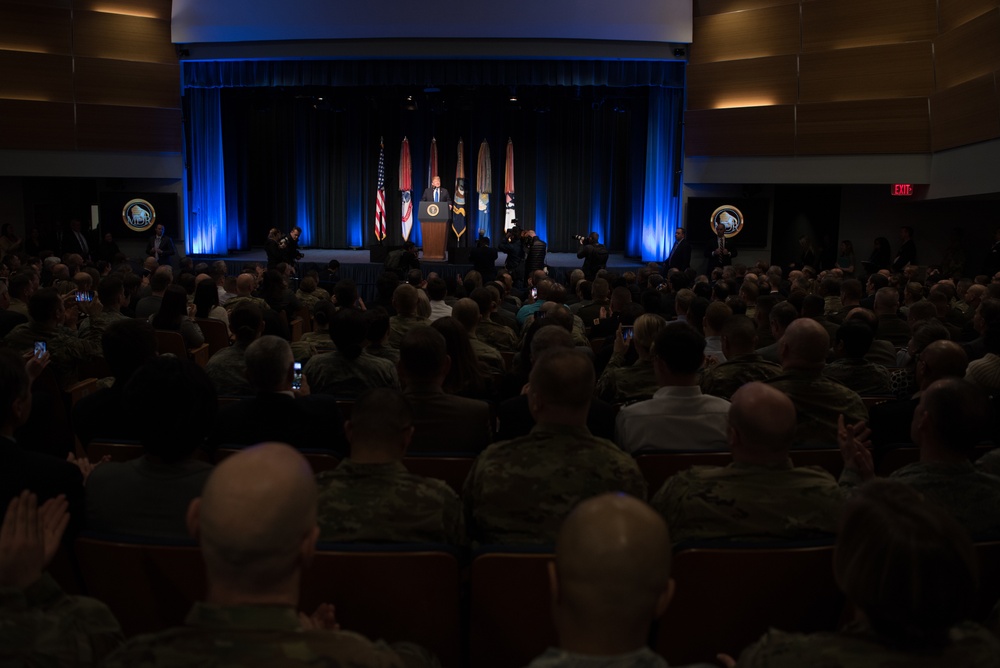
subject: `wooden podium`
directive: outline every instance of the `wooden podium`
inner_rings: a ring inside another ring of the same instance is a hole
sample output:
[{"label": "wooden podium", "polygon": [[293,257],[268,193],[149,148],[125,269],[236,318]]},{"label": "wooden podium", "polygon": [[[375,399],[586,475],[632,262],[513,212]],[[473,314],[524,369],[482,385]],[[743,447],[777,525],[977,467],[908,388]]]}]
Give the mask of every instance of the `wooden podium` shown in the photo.
[{"label": "wooden podium", "polygon": [[449,203],[445,202],[427,202],[419,201],[418,217],[420,222],[423,245],[423,260],[445,260],[445,255],[450,214]]}]

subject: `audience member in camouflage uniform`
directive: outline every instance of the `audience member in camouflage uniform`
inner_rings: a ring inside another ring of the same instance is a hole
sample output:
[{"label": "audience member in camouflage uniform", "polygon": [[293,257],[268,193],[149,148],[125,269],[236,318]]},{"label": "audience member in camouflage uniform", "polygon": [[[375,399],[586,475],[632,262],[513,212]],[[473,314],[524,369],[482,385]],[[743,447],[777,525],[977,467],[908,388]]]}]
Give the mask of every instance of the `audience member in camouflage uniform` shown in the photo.
[{"label": "audience member in camouflage uniform", "polygon": [[[1000,477],[976,471],[969,459],[973,447],[983,437],[989,425],[989,401],[980,389],[961,379],[950,378],[935,382],[922,392],[913,416],[911,434],[920,451],[920,461],[904,466],[891,474],[890,479],[910,485],[930,501],[945,509],[976,538],[996,538],[1000,533]],[[842,486],[852,488],[873,477],[870,454],[855,439],[845,438],[842,432],[840,445],[846,466],[839,479]]]},{"label": "audience member in camouflage uniform", "polygon": [[98,298],[101,304],[101,310],[93,315],[86,318],[81,322],[79,329],[79,336],[86,338],[100,338],[109,325],[119,320],[128,319],[125,315],[121,313],[121,308],[127,304],[123,281],[117,276],[107,276],[100,282],[97,293]]},{"label": "audience member in camouflage uniform", "polygon": [[606,494],[583,502],[571,512],[559,530],[554,564],[550,568],[550,579],[553,590],[553,616],[560,643],[560,648],[550,648],[531,663],[528,668],[610,668],[627,666],[631,668],[667,668],[666,661],[647,646],[649,625],[663,614],[673,594],[674,582],[670,577],[671,559],[670,535],[662,519],[644,503],[628,496]]},{"label": "audience member in camouflage uniform", "polygon": [[788,456],[796,426],[795,408],[788,397],[770,386],[755,382],[743,386],[733,396],[729,416],[729,439],[734,463],[724,467],[696,466],[670,477],[650,502],[667,520],[673,540],[678,543],[690,540],[725,538],[768,538],[799,539],[835,533],[844,497],[835,479],[820,467],[794,467]]},{"label": "audience member in camouflage uniform", "polygon": [[383,387],[400,388],[398,376],[394,365],[388,360],[374,356],[365,351],[363,346],[367,333],[367,326],[363,312],[352,308],[343,308],[336,313],[331,324],[331,331],[336,350],[311,357],[304,369],[312,392],[337,396],[355,398],[368,389]]},{"label": "audience member in camouflage uniform", "polygon": [[726,358],[725,362],[704,368],[700,381],[702,392],[728,400],[744,384],[756,381],[763,381],[781,374],[781,366],[768,360],[754,352],[757,346],[756,326],[751,318],[741,315],[734,315],[727,319],[721,334],[722,351]]},{"label": "audience member in camouflage uniform", "polygon": [[411,329],[418,326],[429,325],[429,318],[417,315],[418,289],[408,284],[401,284],[393,291],[392,304],[397,314],[390,318],[390,331],[388,345],[398,349],[401,342],[406,333]]},{"label": "audience member in camouflage uniform", "polygon": [[553,543],[560,523],[579,501],[606,492],[623,491],[642,499],[646,497],[646,484],[634,460],[611,442],[593,437],[585,425],[595,382],[593,365],[585,355],[574,350],[554,349],[542,355],[534,364],[529,380],[528,397],[536,425],[526,437],[493,444],[477,458],[464,485],[463,496],[467,529],[470,539],[479,543]]},{"label": "audience member in camouflage uniform", "polygon": [[[99,335],[80,338],[75,330],[77,313],[76,307],[65,308],[62,298],[52,289],[47,288],[36,291],[29,300],[29,322],[16,326],[3,340],[4,345],[20,353],[32,351],[36,341],[45,342],[51,359],[50,365],[53,370],[61,388],[65,389],[79,381],[79,368],[82,363],[102,354]],[[102,308],[97,300],[87,307],[95,314]]]},{"label": "audience member in camouflage uniform", "polygon": [[401,461],[413,435],[413,413],[400,392],[389,389],[375,389],[367,392],[354,404],[350,420],[345,424],[351,455],[335,469],[318,475],[320,538],[326,541],[393,542],[444,542],[459,545],[464,542],[464,527],[461,502],[455,492],[443,481],[410,474]]},{"label": "audience member in camouflage uniform", "polygon": [[852,424],[867,420],[868,416],[867,410],[859,395],[843,385],[821,375],[829,344],[829,335],[820,324],[811,319],[803,318],[792,322],[779,342],[783,373],[766,381],[789,396],[795,405],[798,416],[798,425],[794,441],[797,446],[819,446],[832,447],[837,441],[837,419],[842,415]]},{"label": "audience member in camouflage uniform", "polygon": [[237,291],[236,296],[228,300],[225,305],[225,308],[231,317],[235,309],[243,304],[253,304],[263,311],[271,308],[264,299],[253,296],[253,292],[256,287],[256,280],[252,274],[242,273],[237,278],[236,283]]},{"label": "audience member in camouflage uniform", "polygon": [[826,377],[837,381],[861,395],[888,395],[891,389],[889,373],[885,367],[871,362],[865,359],[874,339],[874,333],[869,326],[861,322],[849,321],[839,327],[835,336],[834,352],[836,359],[825,366],[822,373]]},{"label": "audience member in camouflage uniform", "polygon": [[612,403],[623,403],[632,401],[649,399],[659,388],[653,366],[652,345],[657,335],[667,324],[663,317],[657,314],[642,314],[634,321],[632,342],[639,358],[630,366],[625,366],[625,358],[629,344],[623,339],[621,326],[614,339],[613,352],[597,384],[596,397]]},{"label": "audience member in camouflage uniform", "polygon": [[317,354],[332,351],[336,349],[330,336],[329,326],[336,309],[332,301],[318,301],[313,308],[314,327],[313,331],[304,333],[300,338],[299,342],[308,344],[314,347]]},{"label": "audience member in camouflage uniform", "polygon": [[211,357],[206,365],[205,370],[212,382],[219,396],[248,396],[255,393],[247,378],[245,356],[247,347],[263,333],[263,321],[261,308],[251,303],[246,304],[233,310],[230,316],[230,326],[236,338],[235,343],[231,346],[218,351]]},{"label": "audience member in camouflage uniform", "polygon": [[847,505],[834,556],[835,580],[859,615],[855,621],[838,633],[798,634],[772,630],[740,655],[739,668],[790,668],[808,665],[829,668],[884,668],[890,666],[954,666],[989,668],[1000,666],[1000,641],[987,630],[966,620],[976,601],[978,580],[974,546],[963,528],[919,494],[901,484],[882,481],[865,486]]},{"label": "audience member in camouflage uniform", "polygon": [[400,357],[399,349],[387,346],[390,329],[390,317],[387,311],[382,306],[374,306],[364,311],[367,325],[367,333],[366,338],[368,342],[365,350],[371,355],[388,360],[394,364],[398,364]]},{"label": "audience member in camouflage uniform", "polygon": [[480,321],[477,327],[477,338],[501,352],[514,352],[517,341],[517,337],[513,329],[505,325],[493,321],[490,316],[497,311],[499,306],[499,292],[494,288],[487,287],[474,289],[469,297],[478,305],[481,317]]},{"label": "audience member in camouflage uniform", "polygon": [[316,294],[318,291],[316,279],[308,276],[301,280],[295,295],[301,305],[313,310],[320,299],[320,295]]},{"label": "audience member in camouflage uniform", "polygon": [[[373,643],[356,633],[336,630],[332,609],[322,607],[311,619],[301,617],[297,612],[301,571],[314,549],[319,531],[316,521],[317,491],[310,467],[301,455],[287,445],[268,443],[241,451],[220,463],[210,476],[201,498],[192,502],[188,522],[201,545],[208,584],[207,602],[196,604],[183,627],[131,639],[104,664],[110,668],[142,666],[236,665],[245,666],[306,666],[327,665],[401,668],[410,664],[384,643]],[[428,656],[422,665],[436,665]]]},{"label": "audience member in camouflage uniform", "polygon": [[497,349],[485,342],[478,339],[477,334],[481,316],[479,307],[472,299],[464,298],[457,300],[452,309],[452,315],[466,330],[471,348],[478,362],[487,367],[493,372],[501,374],[505,372],[505,361]]},{"label": "audience member in camouflage uniform", "polygon": [[67,504],[64,498],[49,499],[38,509],[35,495],[24,492],[8,504],[0,536],[0,663],[6,666],[95,666],[125,640],[118,622],[107,607],[96,599],[66,595],[51,577],[42,572],[55,554],[68,521]]}]

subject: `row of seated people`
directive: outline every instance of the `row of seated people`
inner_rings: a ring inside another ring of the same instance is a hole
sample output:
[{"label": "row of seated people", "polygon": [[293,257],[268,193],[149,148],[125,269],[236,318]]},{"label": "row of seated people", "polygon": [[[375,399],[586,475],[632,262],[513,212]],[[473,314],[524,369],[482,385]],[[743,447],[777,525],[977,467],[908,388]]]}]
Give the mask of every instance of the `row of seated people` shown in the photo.
[{"label": "row of seated people", "polygon": [[[433,634],[386,642],[341,629],[333,606],[324,602],[311,614],[299,611],[321,529],[317,521],[317,487],[307,463],[288,445],[269,443],[244,450],[218,465],[186,512],[186,523],[199,545],[206,584],[183,625],[126,639],[115,615],[100,599],[66,595],[44,569],[56,554],[69,521],[67,500],[58,496],[38,505],[37,496],[25,491],[9,502],[0,533],[0,596],[0,653],[18,665],[105,666],[247,665],[472,666],[479,668],[530,664],[530,668],[643,666],[667,668],[666,656],[708,662],[715,651],[722,666],[795,666],[814,664],[842,668],[867,665],[1000,666],[996,610],[983,627],[976,622],[981,566],[967,532],[944,510],[904,483],[878,480],[860,487],[844,507],[829,570],[846,599],[842,627],[835,631],[836,598],[822,597],[810,602],[829,609],[805,615],[829,620],[805,634],[802,621],[781,613],[782,603],[749,599],[775,592],[738,586],[722,593],[707,580],[692,581],[682,565],[686,552],[672,557],[672,532],[662,516],[639,499],[618,492],[582,499],[559,524],[552,556],[529,560],[530,570],[518,569],[532,584],[507,583],[533,605],[519,615],[515,605],[497,605],[498,625],[522,636],[489,635],[488,619],[473,619],[469,654],[464,660],[444,645],[441,660],[414,640],[431,641]],[[760,635],[770,620],[785,619],[788,630],[769,629],[754,642],[743,628],[712,629],[739,608],[745,623]],[[725,613],[698,605],[695,619],[674,616],[672,607],[691,613],[691,601],[711,593],[724,596]],[[376,620],[379,609],[421,609],[401,591],[391,598],[368,598]],[[128,567],[119,587],[158,588]],[[777,590],[798,584],[805,573],[785,573],[766,582]],[[506,583],[478,584],[473,573],[473,599]],[[458,618],[451,613],[438,621],[460,635]],[[387,626],[377,623],[367,631],[376,639]],[[688,642],[699,634],[713,638],[707,645]],[[551,603],[551,621],[541,616],[546,597]],[[175,594],[160,587],[158,597],[165,603]],[[802,581],[802,589],[819,592],[825,588]],[[802,603],[794,594],[785,604],[790,609]],[[109,590],[108,597],[120,605],[121,594]],[[452,597],[459,599],[453,572]],[[536,566],[547,567],[547,579]]]},{"label": "row of seated people", "polygon": [[[350,527],[329,526],[327,538],[339,540],[433,540],[458,544],[549,543],[564,513],[583,497],[618,489],[652,502],[674,524],[676,539],[736,536],[798,537],[832,533],[846,490],[873,474],[866,422],[833,405],[834,432],[826,446],[840,448],[845,465],[839,481],[824,470],[793,466],[788,458],[803,428],[803,410],[796,405],[794,393],[776,383],[747,382],[727,401],[711,396],[720,409],[698,417],[697,393],[687,395],[688,412],[655,409],[668,395],[622,408],[617,417],[619,435],[638,430],[658,445],[688,441],[703,425],[722,432],[721,447],[734,453],[732,466],[690,470],[671,477],[658,489],[650,489],[634,458],[619,443],[596,436],[587,425],[596,381],[591,358],[574,348],[568,331],[554,326],[540,328],[531,346],[535,360],[523,398],[527,425],[524,435],[489,445],[489,406],[482,401],[446,395],[441,388],[448,361],[444,339],[434,327],[414,327],[402,339],[399,365],[407,391],[381,387],[368,391],[352,407],[349,422],[342,421],[335,397],[309,393],[308,367],[298,394],[292,388],[295,364],[289,343],[277,337],[264,336],[247,346],[247,370],[259,396],[227,405],[217,416],[217,398],[203,370],[185,360],[156,355],[147,323],[126,319],[107,328],[105,351],[121,382],[81,400],[74,408],[73,423],[85,445],[98,436],[142,441],[148,455],[128,464],[99,464],[91,475],[86,457],[79,462],[88,479],[86,498],[68,466],[51,460],[65,492],[74,503],[75,515],[92,528],[145,535],[184,536],[183,511],[211,468],[193,456],[200,446],[279,440],[300,448],[325,448],[347,457],[335,470],[320,475],[332,490],[326,503],[357,504],[350,511],[330,514],[339,518],[366,518]],[[911,432],[922,460],[893,474],[933,492],[977,537],[992,535],[1000,525],[1000,479],[972,468],[968,455],[988,426],[989,405],[984,395],[971,384],[952,377],[933,382],[921,375],[927,385],[911,415]],[[696,361],[703,357],[704,339],[686,324],[663,326],[654,344],[656,374],[665,381],[657,393],[698,390]],[[408,448],[423,452],[440,450],[442,441],[468,439],[478,429],[482,446],[464,483],[461,501],[451,488],[408,473],[401,461]],[[786,359],[795,359],[795,350],[825,350],[825,331],[805,318],[792,324],[783,340]],[[11,406],[29,386],[21,357],[8,353]],[[789,380],[813,388],[825,386],[817,369]],[[22,404],[8,416],[10,435],[28,419]],[[26,486],[13,469],[9,491]],[[30,357],[27,367],[37,370],[43,358]],[[371,521],[372,513],[383,514],[387,526]],[[31,447],[30,438],[21,437],[22,451]],[[828,381],[837,393],[847,389]]]}]

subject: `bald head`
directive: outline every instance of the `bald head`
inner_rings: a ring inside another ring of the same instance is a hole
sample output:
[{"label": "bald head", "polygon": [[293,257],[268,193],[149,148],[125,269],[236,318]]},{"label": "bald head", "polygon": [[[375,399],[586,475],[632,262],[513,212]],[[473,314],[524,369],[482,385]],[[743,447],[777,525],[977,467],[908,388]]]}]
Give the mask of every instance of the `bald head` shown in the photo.
[{"label": "bald head", "polygon": [[771,386],[756,381],[742,386],[732,395],[729,416],[729,438],[734,460],[755,463],[764,463],[784,460],[788,455],[797,426],[797,418],[795,406],[786,394]]},{"label": "bald head", "polygon": [[779,343],[779,354],[784,370],[819,371],[824,365],[830,344],[829,334],[824,327],[814,320],[807,318],[800,318],[790,323]]},{"label": "bald head", "polygon": [[671,547],[668,529],[662,517],[643,502],[623,494],[605,494],[580,503],[565,520],[557,537],[555,563],[550,569],[553,585],[555,619],[563,647],[567,648],[567,638],[600,630],[599,637],[613,637],[624,645],[635,643],[634,650],[643,645],[650,623],[663,613],[672,592],[673,584],[670,579]]},{"label": "bald head", "polygon": [[479,321],[480,317],[480,309],[478,304],[470,298],[462,298],[455,303],[452,309],[452,315],[463,327],[468,332],[474,332]]},{"label": "bald head", "polygon": [[298,576],[306,556],[310,555],[319,532],[316,526],[317,490],[312,470],[304,458],[290,446],[278,443],[265,443],[241,451],[223,460],[209,476],[200,498],[193,501],[189,513],[189,524],[200,541],[211,591],[225,589],[231,594],[253,595],[288,587],[293,582],[297,599]]},{"label": "bald head", "polygon": [[933,382],[944,378],[955,377],[961,378],[965,376],[968,363],[968,357],[965,351],[958,343],[948,340],[939,340],[929,343],[920,353],[916,370],[917,380],[922,390]]}]

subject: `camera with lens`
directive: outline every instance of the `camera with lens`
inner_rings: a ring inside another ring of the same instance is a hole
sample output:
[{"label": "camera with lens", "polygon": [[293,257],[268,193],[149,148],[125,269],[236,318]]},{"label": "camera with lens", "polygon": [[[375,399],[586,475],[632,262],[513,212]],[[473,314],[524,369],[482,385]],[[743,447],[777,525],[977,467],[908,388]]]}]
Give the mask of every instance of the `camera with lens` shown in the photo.
[{"label": "camera with lens", "polygon": [[581,244],[587,244],[590,242],[589,237],[580,235],[572,235],[572,238],[576,240]]}]

